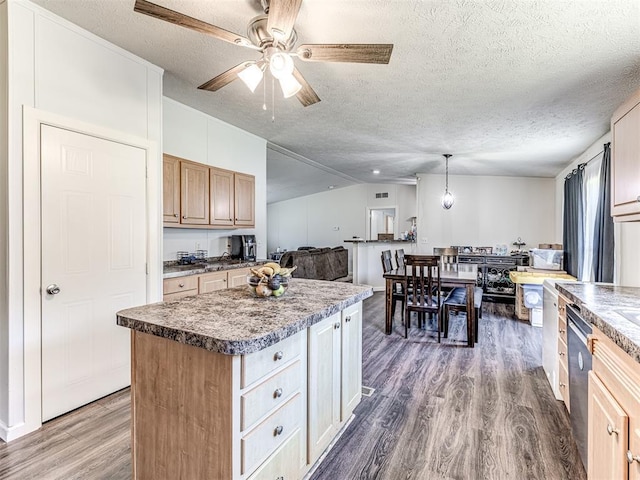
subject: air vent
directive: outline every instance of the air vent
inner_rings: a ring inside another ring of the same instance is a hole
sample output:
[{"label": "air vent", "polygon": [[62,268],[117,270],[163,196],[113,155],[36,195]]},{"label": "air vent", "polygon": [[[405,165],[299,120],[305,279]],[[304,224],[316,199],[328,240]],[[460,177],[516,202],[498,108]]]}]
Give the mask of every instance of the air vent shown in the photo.
[{"label": "air vent", "polygon": [[375,196],[376,199],[383,198],[388,198],[388,192],[383,192],[381,193],[376,193]]}]

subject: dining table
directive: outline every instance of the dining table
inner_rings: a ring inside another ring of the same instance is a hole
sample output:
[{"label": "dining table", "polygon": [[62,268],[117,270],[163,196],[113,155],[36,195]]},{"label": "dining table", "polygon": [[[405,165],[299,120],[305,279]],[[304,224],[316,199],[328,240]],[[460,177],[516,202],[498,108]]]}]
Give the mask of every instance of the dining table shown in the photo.
[{"label": "dining table", "polygon": [[[474,332],[476,327],[475,309],[474,307],[475,301],[474,297],[477,278],[477,271],[471,270],[460,271],[456,270],[440,270],[441,287],[460,287],[464,286],[466,289],[466,302],[467,332]],[[382,275],[385,280],[385,334],[390,335],[393,328],[392,303],[392,297],[394,285],[399,283],[406,289],[407,279],[404,266],[401,266]],[[467,345],[472,348],[474,347],[474,335],[468,334]]]}]

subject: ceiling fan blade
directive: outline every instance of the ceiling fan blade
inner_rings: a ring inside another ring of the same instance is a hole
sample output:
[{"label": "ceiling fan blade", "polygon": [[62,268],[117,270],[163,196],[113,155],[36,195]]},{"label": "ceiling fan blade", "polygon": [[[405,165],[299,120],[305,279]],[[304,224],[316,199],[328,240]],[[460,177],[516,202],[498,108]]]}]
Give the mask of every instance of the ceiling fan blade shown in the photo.
[{"label": "ceiling fan blade", "polygon": [[271,0],[269,4],[269,9],[267,25],[267,30],[279,41],[285,42],[290,36],[302,2],[302,0]]},{"label": "ceiling fan blade", "polygon": [[312,105],[321,101],[321,100],[316,93],[304,78],[297,68],[294,67],[293,74],[296,79],[302,86],[301,90],[295,95],[305,108],[306,107]]},{"label": "ceiling fan blade", "polygon": [[393,44],[315,44],[311,45],[302,45],[297,49],[297,53],[300,59],[304,61],[331,62],[367,63],[376,64],[388,64],[393,48]]},{"label": "ceiling fan blade", "polygon": [[205,22],[178,12],[169,9],[145,0],[136,0],[134,7],[134,11],[177,25],[203,33],[227,42],[251,48],[255,48],[248,38],[242,36]]},{"label": "ceiling fan blade", "polygon": [[243,62],[206,82],[198,87],[198,89],[212,91],[216,91],[225,86],[233,81],[238,78],[238,73],[239,73],[250,66],[256,62]]}]

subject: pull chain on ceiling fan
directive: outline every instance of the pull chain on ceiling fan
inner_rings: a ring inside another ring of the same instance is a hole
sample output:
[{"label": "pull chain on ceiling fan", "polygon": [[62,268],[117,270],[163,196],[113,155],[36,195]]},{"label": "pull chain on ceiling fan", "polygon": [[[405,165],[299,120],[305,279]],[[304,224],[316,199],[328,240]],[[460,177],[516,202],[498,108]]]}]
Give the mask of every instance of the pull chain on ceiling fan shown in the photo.
[{"label": "pull chain on ceiling fan", "polygon": [[293,56],[305,62],[337,62],[383,64],[388,64],[393,48],[393,44],[303,44],[293,51],[298,38],[294,26],[303,0],[261,0],[265,13],[254,18],[249,22],[247,38],[197,19],[144,0],[136,0],[134,11],[203,33],[230,43],[255,50],[263,55],[258,61],[245,61],[197,87],[202,90],[217,91],[239,77],[253,93],[262,80],[267,67],[272,76],[278,80],[285,98],[296,96],[305,107],[321,101],[319,97],[295,66]]}]

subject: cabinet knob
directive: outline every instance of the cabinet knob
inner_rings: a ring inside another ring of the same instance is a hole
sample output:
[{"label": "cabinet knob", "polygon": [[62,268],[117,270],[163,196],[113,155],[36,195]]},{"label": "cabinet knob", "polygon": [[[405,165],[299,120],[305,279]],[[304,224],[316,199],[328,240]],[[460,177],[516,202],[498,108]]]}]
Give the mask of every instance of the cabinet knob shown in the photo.
[{"label": "cabinet knob", "polygon": [[565,332],[565,330],[564,329],[560,329],[559,332],[559,333],[564,334]]},{"label": "cabinet knob", "polygon": [[614,434],[618,435],[618,430],[613,427],[609,424],[607,426],[607,432],[610,436]]},{"label": "cabinet knob", "polygon": [[176,213],[175,212],[174,217],[178,218],[176,217],[178,217],[180,216]]},{"label": "cabinet knob", "polygon": [[275,353],[274,357],[274,361],[280,360],[284,357],[284,353],[281,351],[279,351]]},{"label": "cabinet knob", "polygon": [[339,329],[340,327],[340,323],[338,322],[337,321],[334,325],[334,329]]},{"label": "cabinet knob", "polygon": [[282,388],[277,388],[274,392],[274,398],[278,398],[282,396],[283,392]]},{"label": "cabinet knob", "polygon": [[179,287],[182,288],[186,285],[183,283],[179,283]]},{"label": "cabinet knob", "polygon": [[561,388],[567,387],[565,386],[567,385],[561,382],[559,384],[560,389]]},{"label": "cabinet knob", "polygon": [[564,356],[565,354],[565,352],[561,352],[563,351],[559,352],[560,357],[561,356]]},{"label": "cabinet knob", "polygon": [[279,425],[275,428],[274,432],[274,436],[277,436],[282,434],[283,430],[283,426]]},{"label": "cabinet knob", "polygon": [[182,218],[184,219],[187,219],[187,216],[185,215],[184,214]]},{"label": "cabinet knob", "polygon": [[345,319],[346,322],[350,322],[351,320],[351,316],[347,316]]},{"label": "cabinet knob", "polygon": [[635,461],[639,463],[640,463],[640,455],[633,455],[633,454],[629,449],[626,454],[627,460],[629,464],[631,464]]}]

